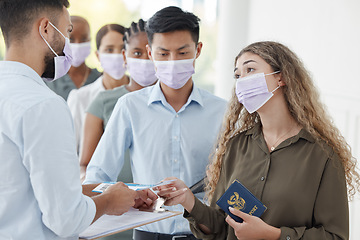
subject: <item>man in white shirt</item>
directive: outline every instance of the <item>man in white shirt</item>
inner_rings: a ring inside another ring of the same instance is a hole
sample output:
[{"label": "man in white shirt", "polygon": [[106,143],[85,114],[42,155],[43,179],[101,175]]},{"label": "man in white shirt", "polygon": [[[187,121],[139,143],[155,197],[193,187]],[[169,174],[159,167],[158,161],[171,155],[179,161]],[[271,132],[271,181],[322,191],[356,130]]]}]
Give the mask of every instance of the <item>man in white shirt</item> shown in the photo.
[{"label": "man in white shirt", "polygon": [[[76,153],[74,129],[70,112],[65,101],[50,90],[39,76],[49,79],[56,79],[64,75],[70,67],[71,59],[67,37],[72,28],[68,10],[68,0],[0,0],[0,26],[5,40],[6,48],[5,61],[0,62],[0,214],[0,239],[78,239],[78,234],[103,214],[120,215],[125,212],[132,206],[137,206],[144,203],[137,192],[131,190],[122,183],[118,183],[102,194],[91,198],[83,195],[81,191],[90,192],[93,186],[81,186],[79,179],[79,166]],[[147,199],[146,204],[151,204],[152,200]],[[148,196],[141,196],[143,200]]]},{"label": "man in white shirt", "polygon": [[[91,51],[91,37],[90,26],[87,20],[80,16],[71,16],[71,21],[73,25],[73,29],[71,33],[69,38],[72,51],[72,55],[73,59],[71,67],[67,74],[60,78],[56,81],[50,82],[46,82],[47,86],[57,94],[64,98],[66,100],[70,99],[69,98],[71,90],[76,90],[84,86],[90,85],[98,79],[102,74],[95,68],[90,68],[85,62],[86,58],[90,55]],[[75,123],[75,130],[76,128],[76,121]]]}]

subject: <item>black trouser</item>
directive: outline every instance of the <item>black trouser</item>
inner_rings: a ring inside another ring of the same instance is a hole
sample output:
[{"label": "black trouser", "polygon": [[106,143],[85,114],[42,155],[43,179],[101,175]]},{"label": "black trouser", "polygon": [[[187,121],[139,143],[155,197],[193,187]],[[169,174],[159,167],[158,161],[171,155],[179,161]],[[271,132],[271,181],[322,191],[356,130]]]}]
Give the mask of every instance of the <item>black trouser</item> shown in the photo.
[{"label": "black trouser", "polygon": [[149,232],[137,230],[134,230],[134,240],[198,240],[191,234],[176,234],[176,235],[157,233]]}]

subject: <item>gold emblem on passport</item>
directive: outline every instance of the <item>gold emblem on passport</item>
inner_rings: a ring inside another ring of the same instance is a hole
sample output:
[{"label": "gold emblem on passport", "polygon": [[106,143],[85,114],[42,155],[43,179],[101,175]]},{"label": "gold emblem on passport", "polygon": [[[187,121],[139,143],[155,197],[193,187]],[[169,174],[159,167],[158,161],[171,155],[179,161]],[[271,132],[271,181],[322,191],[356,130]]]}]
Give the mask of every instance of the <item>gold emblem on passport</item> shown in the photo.
[{"label": "gold emblem on passport", "polygon": [[240,195],[236,192],[233,193],[235,194],[231,196],[229,200],[227,200],[228,204],[234,208],[240,210],[244,209],[246,207],[246,203],[244,199],[238,196]]}]

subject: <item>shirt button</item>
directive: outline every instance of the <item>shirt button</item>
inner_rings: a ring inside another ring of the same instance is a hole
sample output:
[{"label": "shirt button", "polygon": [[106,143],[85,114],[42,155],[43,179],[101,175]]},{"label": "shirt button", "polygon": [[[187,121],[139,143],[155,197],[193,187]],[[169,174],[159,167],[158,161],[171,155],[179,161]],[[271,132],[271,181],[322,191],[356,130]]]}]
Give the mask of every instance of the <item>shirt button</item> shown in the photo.
[{"label": "shirt button", "polygon": [[176,136],[174,136],[174,140],[177,140],[179,138]]},{"label": "shirt button", "polygon": [[180,117],[178,116],[180,115],[176,114],[176,118]]},{"label": "shirt button", "polygon": [[176,159],[174,159],[174,162],[177,163],[179,161]]},{"label": "shirt button", "polygon": [[259,180],[264,181],[265,179],[265,177],[261,177],[261,179]]}]

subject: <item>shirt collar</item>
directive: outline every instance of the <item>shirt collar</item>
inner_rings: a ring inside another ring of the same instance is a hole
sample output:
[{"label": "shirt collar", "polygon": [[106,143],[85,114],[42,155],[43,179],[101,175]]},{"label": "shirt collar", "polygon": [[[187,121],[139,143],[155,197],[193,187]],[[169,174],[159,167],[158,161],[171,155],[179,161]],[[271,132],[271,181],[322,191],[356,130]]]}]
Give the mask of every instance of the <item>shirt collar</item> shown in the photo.
[{"label": "shirt collar", "polygon": [[[148,102],[148,106],[153,103],[156,102],[161,102],[164,104],[166,101],[165,97],[161,89],[160,85],[160,81],[158,81],[153,87],[151,91],[150,96]],[[198,103],[199,105],[203,107],[203,100],[199,90],[200,89],[196,87],[194,83],[193,85],[193,88],[191,93],[185,106],[189,104],[193,101]]]},{"label": "shirt collar", "polygon": [[[315,142],[315,138],[306,130],[303,127],[298,134],[292,138],[291,143],[297,142],[300,138],[307,140],[309,142],[313,143]],[[245,135],[252,135],[254,139],[260,137],[258,136],[262,135],[261,125],[260,121],[253,126],[253,127],[246,131]]]},{"label": "shirt collar", "polygon": [[1,61],[0,64],[0,71],[3,75],[6,74],[20,75],[23,76],[30,78],[36,82],[41,85],[46,86],[46,85],[39,75],[30,67],[27,65],[19,62],[13,61]]}]

